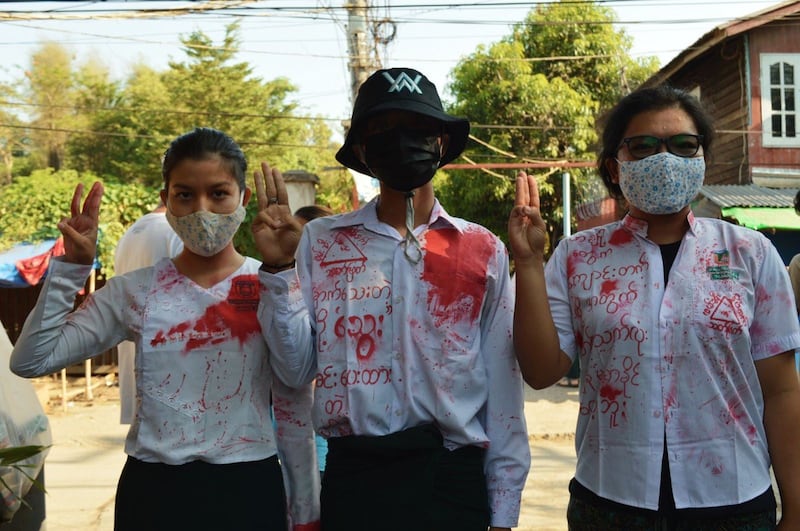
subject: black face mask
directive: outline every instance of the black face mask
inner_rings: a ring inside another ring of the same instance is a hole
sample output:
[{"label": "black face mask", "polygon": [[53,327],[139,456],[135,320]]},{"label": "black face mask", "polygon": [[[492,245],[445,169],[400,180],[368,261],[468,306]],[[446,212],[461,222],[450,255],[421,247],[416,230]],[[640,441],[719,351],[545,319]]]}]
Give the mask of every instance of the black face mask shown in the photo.
[{"label": "black face mask", "polygon": [[439,166],[441,158],[438,134],[428,134],[401,126],[369,136],[364,142],[365,154],[365,163],[373,175],[391,188],[403,192],[408,192],[422,186],[431,180]]}]

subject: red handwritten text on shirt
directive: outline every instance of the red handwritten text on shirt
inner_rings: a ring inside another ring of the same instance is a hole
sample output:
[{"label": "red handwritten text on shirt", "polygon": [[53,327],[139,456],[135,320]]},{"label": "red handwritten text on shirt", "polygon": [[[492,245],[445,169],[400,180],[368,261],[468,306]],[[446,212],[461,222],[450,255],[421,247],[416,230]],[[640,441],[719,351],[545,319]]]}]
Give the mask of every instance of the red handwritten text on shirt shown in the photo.
[{"label": "red handwritten text on shirt", "polygon": [[335,371],[333,365],[328,365],[317,374],[315,387],[323,389],[332,389],[339,386],[346,387],[357,385],[368,385],[389,384],[392,380],[392,368],[383,366],[374,368],[345,369],[340,373]]},{"label": "red handwritten text on shirt", "polygon": [[337,337],[342,338],[348,337],[356,342],[355,348],[358,361],[370,360],[379,340],[383,333],[382,328],[384,316],[380,314],[377,318],[372,315],[368,314],[363,316],[342,316],[338,318],[334,326],[334,332]]}]

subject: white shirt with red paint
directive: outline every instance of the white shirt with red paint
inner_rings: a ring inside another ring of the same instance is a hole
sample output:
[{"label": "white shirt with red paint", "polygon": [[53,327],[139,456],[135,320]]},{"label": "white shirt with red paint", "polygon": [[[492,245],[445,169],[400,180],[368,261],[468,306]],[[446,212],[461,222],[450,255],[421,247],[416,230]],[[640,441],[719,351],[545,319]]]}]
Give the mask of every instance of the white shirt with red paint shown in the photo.
[{"label": "white shirt with red paint", "polygon": [[800,334],[789,280],[785,267],[771,242],[759,233],[718,219],[696,218],[689,213],[689,225],[665,286],[660,248],[647,238],[647,223],[633,218],[577,233],[559,244],[546,267],[549,301],[563,350],[572,357],[581,356],[580,410],[576,429],[577,480],[598,495],[623,504],[657,510],[665,434],[675,503],[679,509],[733,505],[755,498],[770,487],[769,458],[763,419],[764,403],[754,362],[800,347]]},{"label": "white shirt with red paint", "polygon": [[471,445],[487,448],[485,467],[494,526],[516,527],[522,491],[531,460],[523,409],[523,384],[512,346],[513,294],[509,283],[508,255],[502,242],[485,228],[450,216],[436,202],[428,224],[414,229],[422,247],[421,260],[414,264],[404,254],[404,240],[394,228],[377,220],[375,200],[359,210],[348,214],[320,218],[306,224],[297,254],[297,269],[274,275],[261,273],[271,302],[263,307],[262,326],[276,329],[266,335],[282,378],[300,384],[316,379],[314,419],[318,432],[327,437],[354,435],[382,436],[427,423],[434,423],[441,431],[448,449]]},{"label": "white shirt with red paint", "polygon": [[[211,288],[203,288],[178,272],[170,259],[162,259],[154,266],[113,277],[72,313],[74,297],[83,286],[91,268],[54,259],[38,302],[28,318],[13,355],[12,366],[17,373],[29,377],[49,374],[103,352],[125,339],[136,343],[136,395],[138,406],[124,445],[126,453],[140,460],[177,465],[197,460],[218,464],[263,460],[280,453],[290,499],[290,512],[295,523],[309,522],[318,519],[318,481],[314,437],[310,418],[311,386],[292,390],[273,377],[267,347],[256,315],[261,293],[258,277],[259,262],[248,258],[238,270]],[[273,395],[277,428],[274,432],[270,412],[270,391]]]}]

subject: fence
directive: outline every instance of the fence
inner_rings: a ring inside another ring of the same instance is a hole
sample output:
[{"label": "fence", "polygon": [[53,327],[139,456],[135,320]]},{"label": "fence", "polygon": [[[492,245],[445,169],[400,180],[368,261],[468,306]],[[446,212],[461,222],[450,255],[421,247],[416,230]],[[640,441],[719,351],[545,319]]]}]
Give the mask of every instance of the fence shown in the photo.
[{"label": "fence", "polygon": [[[0,320],[5,329],[12,344],[16,343],[26,318],[34,306],[41,290],[41,284],[24,288],[0,288]],[[116,367],[117,363],[116,350],[115,347],[99,355],[92,359],[92,367],[100,373],[108,373],[110,367]],[[84,364],[79,364],[67,369],[68,373],[84,374]],[[99,289],[106,281],[103,277],[98,276],[95,281],[95,289]],[[77,296],[76,306],[82,302],[84,296]],[[89,291],[89,282],[87,281],[85,292]]]}]

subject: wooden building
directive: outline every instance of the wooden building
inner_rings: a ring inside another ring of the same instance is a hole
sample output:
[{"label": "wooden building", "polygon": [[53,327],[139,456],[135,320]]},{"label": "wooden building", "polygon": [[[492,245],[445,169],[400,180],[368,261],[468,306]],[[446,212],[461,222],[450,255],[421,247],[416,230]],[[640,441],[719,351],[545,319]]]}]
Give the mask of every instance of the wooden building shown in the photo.
[{"label": "wooden building", "polygon": [[666,82],[690,90],[712,111],[718,133],[713,150],[713,160],[707,171],[705,184],[752,184],[776,188],[798,188],[800,177],[800,2],[791,0],[716,27],[674,58],[671,62],[646,81],[644,87]]},{"label": "wooden building", "polygon": [[800,250],[800,217],[794,212],[793,199],[800,186],[800,0],[782,3],[715,27],[682,52],[644,83],[645,87],[667,82],[690,91],[709,109],[714,119],[717,134],[712,149],[712,159],[708,165],[703,189],[693,205],[695,215],[720,218],[764,232],[775,244],[786,263]]}]

